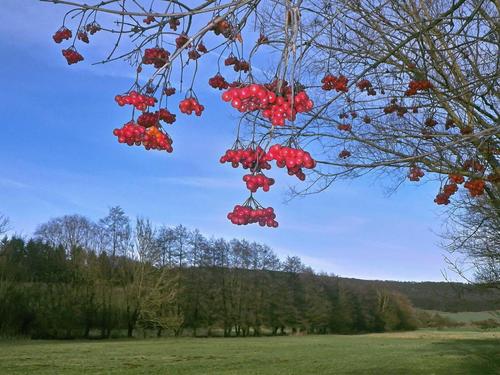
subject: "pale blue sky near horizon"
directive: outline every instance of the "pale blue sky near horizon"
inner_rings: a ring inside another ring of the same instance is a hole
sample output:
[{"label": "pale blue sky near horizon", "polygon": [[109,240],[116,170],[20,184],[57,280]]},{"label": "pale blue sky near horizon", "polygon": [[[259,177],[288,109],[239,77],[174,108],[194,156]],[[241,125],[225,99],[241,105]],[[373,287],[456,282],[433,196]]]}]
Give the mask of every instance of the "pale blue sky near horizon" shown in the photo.
[{"label": "pale blue sky near horizon", "polygon": [[30,235],[38,224],[58,215],[77,213],[96,219],[104,216],[110,206],[119,205],[131,216],[145,216],[158,224],[173,225],[182,224],[190,228],[199,228],[206,236],[236,237],[269,244],[279,256],[296,255],[315,269],[343,276],[369,279],[422,280],[442,281],[446,265],[439,244],[443,210],[432,202],[438,187],[432,183],[417,185],[406,182],[391,196],[384,193],[390,182],[367,177],[355,180],[337,182],[326,192],[285,202],[288,185],[296,182],[280,170],[269,173],[278,180],[270,193],[257,193],[262,204],[275,206],[280,224],[278,229],[261,228],[257,226],[234,226],[225,218],[228,211],[246,198],[247,192],[241,179],[243,172],[218,163],[219,157],[234,141],[236,123],[234,111],[219,100],[220,93],[207,87],[207,78],[216,73],[211,64],[206,64],[197,85],[197,93],[206,110],[200,119],[177,113],[178,121],[168,130],[174,140],[174,153],[147,152],[139,148],[129,148],[116,142],[111,130],[128,121],[129,110],[117,107],[113,99],[116,94],[126,91],[131,85],[131,71],[122,64],[89,65],[107,52],[101,44],[80,48],[87,60],[74,66],[67,66],[60,52],[63,46],[53,43],[51,36],[60,25],[64,8],[31,0],[4,0],[0,17],[1,91],[2,135],[0,139],[0,211],[9,216],[16,233]]}]

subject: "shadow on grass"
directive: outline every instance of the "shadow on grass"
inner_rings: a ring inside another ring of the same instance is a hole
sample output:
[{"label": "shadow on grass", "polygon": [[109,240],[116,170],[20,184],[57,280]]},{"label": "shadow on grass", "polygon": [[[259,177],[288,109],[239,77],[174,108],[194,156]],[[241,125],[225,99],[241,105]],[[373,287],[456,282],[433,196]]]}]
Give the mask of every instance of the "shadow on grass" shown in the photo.
[{"label": "shadow on grass", "polygon": [[457,340],[450,340],[433,343],[437,351],[446,355],[457,355],[463,358],[460,364],[462,373],[469,374],[487,375],[492,374],[496,375],[500,374],[500,340],[496,339],[461,339]]}]

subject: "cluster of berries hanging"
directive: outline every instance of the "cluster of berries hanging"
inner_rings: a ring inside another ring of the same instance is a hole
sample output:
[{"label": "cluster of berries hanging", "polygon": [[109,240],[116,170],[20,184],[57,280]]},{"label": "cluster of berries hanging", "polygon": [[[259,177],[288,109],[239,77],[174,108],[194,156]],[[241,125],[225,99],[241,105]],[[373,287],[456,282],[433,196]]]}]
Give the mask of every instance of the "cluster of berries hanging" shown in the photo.
[{"label": "cluster of berries hanging", "polygon": [[251,169],[252,171],[263,170],[269,170],[271,166],[266,159],[266,151],[259,146],[243,148],[239,142],[238,141],[232,149],[226,150],[225,154],[219,159],[221,164],[227,163],[231,163],[232,167],[235,168],[239,167],[240,163],[244,169]]},{"label": "cluster of berries hanging", "polygon": [[377,93],[375,89],[373,87],[371,83],[368,79],[363,79],[358,82],[357,83],[356,85],[361,92],[366,91],[367,95],[370,96],[375,96]]},{"label": "cluster of berries hanging", "polygon": [[69,40],[72,36],[72,31],[67,28],[63,26],[58,30],[57,30],[53,36],[53,40],[57,43],[59,44],[60,43],[64,40]]},{"label": "cluster of berries hanging", "polygon": [[[241,166],[245,169],[249,169],[252,173],[247,174],[243,176],[243,180],[251,193],[255,193],[260,187],[265,192],[269,191],[270,187],[275,184],[275,180],[264,175],[261,171],[271,169],[270,161],[276,161],[276,165],[280,168],[287,168],[289,175],[295,175],[301,180],[305,180],[305,175],[302,168],[311,169],[315,167],[316,162],[309,153],[300,149],[276,144],[270,147],[268,152],[259,146],[252,143],[249,147],[244,147],[238,140],[232,149],[227,150],[224,155],[220,158],[220,163],[231,163],[234,168]],[[251,195],[244,204],[236,206],[234,210],[228,215],[228,219],[234,224],[243,225],[254,223],[258,223],[270,227],[277,227],[278,223],[275,220],[274,212],[267,208],[268,212],[272,213],[271,217],[262,216],[264,211]]]},{"label": "cluster of berries hanging", "polygon": [[158,111],[152,112],[145,112],[140,115],[137,119],[137,124],[141,126],[146,128],[154,126],[158,126],[160,120],[170,124],[174,123],[176,120],[176,115],[171,113],[166,108],[162,108]]},{"label": "cluster of berries hanging", "polygon": [[141,94],[133,90],[128,93],[124,95],[116,95],[115,100],[119,106],[129,105],[133,105],[137,110],[144,111],[150,106],[154,106],[157,100],[151,96]]},{"label": "cluster of berries hanging", "polygon": [[202,113],[204,109],[204,106],[200,104],[196,98],[194,97],[190,97],[183,100],[179,103],[179,108],[181,112],[185,114],[190,115],[194,112],[196,116],[201,116]]},{"label": "cluster of berries hanging", "polygon": [[71,65],[79,62],[85,59],[83,57],[80,53],[78,53],[74,47],[70,47],[67,49],[63,49],[62,52],[63,56],[66,58],[68,65]]},{"label": "cluster of berries hanging", "polygon": [[220,73],[217,73],[215,76],[210,78],[208,82],[211,87],[214,88],[221,90],[224,90],[229,88],[229,84],[225,79]]},{"label": "cluster of berries hanging", "polygon": [[258,173],[256,174],[248,174],[243,176],[243,180],[246,184],[247,188],[253,193],[257,191],[258,188],[261,188],[265,192],[269,191],[270,187],[275,183],[274,179],[266,176],[262,173]]},{"label": "cluster of berries hanging", "polygon": [[418,182],[424,175],[424,173],[422,169],[416,166],[414,166],[410,168],[410,173],[409,171],[408,177],[410,181]]},{"label": "cluster of berries hanging", "polygon": [[147,128],[130,121],[123,126],[122,128],[114,129],[113,134],[117,137],[119,142],[128,144],[130,146],[137,145],[135,146],[143,145],[146,150],[154,149],[155,150],[164,150],[170,153],[173,151],[172,144],[173,142],[167,133],[158,127],[154,126]]},{"label": "cluster of berries hanging", "polygon": [[248,201],[242,205],[236,205],[232,212],[228,213],[227,217],[233,224],[240,225],[245,225],[253,223],[257,223],[261,226],[266,226],[275,228],[278,227],[278,222],[275,220],[276,216],[272,207],[265,208],[261,206],[252,198],[248,198],[253,200],[252,201]]},{"label": "cluster of berries hanging", "polygon": [[431,82],[427,80],[411,80],[409,83],[409,88],[405,91],[405,96],[411,96],[415,95],[420,91],[425,91],[430,90],[433,86]]},{"label": "cluster of berries hanging", "polygon": [[285,120],[294,121],[297,113],[302,113],[309,112],[313,107],[313,103],[310,99],[305,91],[299,91],[296,95],[292,95],[291,90],[285,90],[288,92],[283,96],[279,96],[273,91],[264,85],[254,84],[231,88],[222,94],[223,101],[230,102],[233,107],[241,112],[251,112],[257,110],[262,110],[262,116],[270,120],[272,126],[285,126]]},{"label": "cluster of berries hanging", "polygon": [[164,49],[159,47],[146,49],[145,50],[142,62],[147,65],[153,65],[156,69],[160,68],[166,64],[170,55],[170,53]]},{"label": "cluster of berries hanging", "polygon": [[230,56],[226,58],[224,62],[225,66],[233,66],[233,70],[236,72],[242,72],[247,73],[250,69],[250,65],[247,61],[238,59],[234,55],[230,55]]},{"label": "cluster of berries hanging", "polygon": [[338,92],[348,92],[348,80],[345,76],[341,75],[338,76],[338,77],[331,74],[328,74],[324,76],[324,77],[321,81],[322,85],[323,84],[321,88],[326,91],[336,90]]},{"label": "cluster of berries hanging", "polygon": [[309,152],[297,148],[287,147],[276,144],[271,146],[268,153],[266,154],[266,158],[268,161],[275,160],[277,167],[282,168],[286,167],[290,176],[294,175],[301,180],[305,180],[305,175],[303,172],[302,168],[313,169],[316,165],[316,161],[311,156]]}]

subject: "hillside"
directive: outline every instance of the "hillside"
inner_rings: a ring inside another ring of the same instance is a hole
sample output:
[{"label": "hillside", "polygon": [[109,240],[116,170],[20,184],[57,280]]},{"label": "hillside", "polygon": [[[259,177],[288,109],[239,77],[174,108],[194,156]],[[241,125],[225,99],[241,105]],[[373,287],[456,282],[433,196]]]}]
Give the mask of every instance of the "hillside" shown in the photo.
[{"label": "hillside", "polygon": [[486,289],[462,283],[436,282],[403,282],[397,281],[365,280],[350,278],[339,278],[345,284],[354,288],[359,288],[364,289],[370,287],[386,289],[398,292],[407,296],[414,306],[421,309],[451,312],[496,310],[500,309],[500,290]]}]

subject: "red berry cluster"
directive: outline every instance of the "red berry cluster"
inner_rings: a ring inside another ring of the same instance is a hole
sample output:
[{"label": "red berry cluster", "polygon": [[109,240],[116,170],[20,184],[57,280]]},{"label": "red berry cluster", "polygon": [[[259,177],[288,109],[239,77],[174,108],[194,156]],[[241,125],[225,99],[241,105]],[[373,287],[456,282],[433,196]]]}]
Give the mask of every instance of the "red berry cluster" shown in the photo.
[{"label": "red berry cluster", "polygon": [[180,25],[180,20],[176,18],[170,18],[170,20],[168,21],[170,29],[176,31],[178,26]]},{"label": "red berry cluster", "polygon": [[143,144],[146,150],[154,149],[157,150],[164,150],[170,153],[173,151],[172,144],[173,142],[167,133],[164,132],[160,129],[156,127],[152,127],[147,129],[143,140]]},{"label": "red berry cluster", "polygon": [[485,168],[485,166],[480,162],[476,160],[468,159],[463,164],[464,169],[469,170],[471,170],[477,172],[484,172]]},{"label": "red berry cluster", "polygon": [[456,184],[462,184],[464,181],[464,177],[462,175],[458,174],[450,174],[448,177],[450,181],[451,181]]},{"label": "red berry cluster", "polygon": [[361,79],[356,85],[361,91],[365,91],[366,90],[368,96],[375,96],[377,93],[375,89],[372,86],[371,82],[367,79]]},{"label": "red berry cluster", "polygon": [[115,100],[119,106],[129,105],[133,105],[137,110],[145,111],[148,106],[154,106],[156,102],[156,98],[151,96],[143,95],[133,90],[128,93],[129,94],[123,95],[116,95]]},{"label": "red berry cluster", "polygon": [[227,150],[224,155],[220,159],[220,163],[231,163],[233,168],[237,168],[241,164],[244,169],[251,169],[252,171],[263,170],[269,170],[271,167],[266,158],[266,152],[259,146],[254,148],[250,147],[246,148],[235,148]]},{"label": "red berry cluster", "polygon": [[232,54],[227,58],[226,58],[224,62],[225,66],[230,66],[232,65],[235,72],[239,72],[242,71],[246,73],[249,71],[250,67],[249,63],[247,61],[238,59],[233,55]]},{"label": "red berry cluster", "polygon": [[340,130],[343,131],[351,131],[352,129],[352,128],[351,124],[340,124],[336,127]]},{"label": "red berry cluster", "polygon": [[457,184],[452,182],[447,184],[443,186],[443,188],[441,192],[437,194],[436,198],[434,200],[435,203],[439,205],[446,205],[450,203],[450,202],[449,198],[458,191],[458,187]]},{"label": "red berry cluster", "polygon": [[410,173],[409,171],[408,177],[410,181],[416,181],[416,182],[420,181],[420,177],[421,178],[425,175],[421,168],[414,166],[410,168]]},{"label": "red berry cluster", "polygon": [[140,115],[137,120],[137,124],[146,128],[152,127],[158,125],[159,119],[169,124],[174,123],[176,119],[176,115],[171,113],[165,108],[161,108],[160,110],[152,113],[150,112],[145,112]]},{"label": "red berry cluster", "polygon": [[275,220],[276,216],[272,207],[264,208],[253,208],[250,206],[240,205],[236,205],[232,212],[228,213],[227,217],[233,224],[240,225],[245,225],[253,223],[259,223],[259,226],[278,227],[278,222]]},{"label": "red berry cluster", "polygon": [[204,44],[203,42],[199,42],[199,44],[197,46],[197,50],[202,53],[207,53],[208,51],[208,50]]},{"label": "red berry cluster", "polygon": [[177,49],[178,49],[185,46],[186,44],[186,48],[187,48],[191,47],[191,43],[187,44],[189,41],[189,37],[185,34],[180,34],[175,40]]},{"label": "red berry cluster", "polygon": [[403,117],[408,111],[408,109],[404,106],[399,105],[396,103],[397,101],[396,99],[392,99],[390,104],[386,106],[383,110],[385,114],[389,114],[396,113],[399,117]]},{"label": "red berry cluster", "polygon": [[425,120],[424,125],[428,127],[435,127],[433,126],[437,125],[437,121],[434,118],[430,117]]},{"label": "red berry cluster", "polygon": [[152,65],[157,69],[163,66],[167,63],[170,53],[164,49],[159,47],[152,48],[146,49],[143,57],[142,62],[147,65]]},{"label": "red berry cluster", "polygon": [[305,180],[305,175],[302,170],[302,168],[312,169],[316,166],[316,162],[307,151],[290,147],[287,147],[276,144],[271,146],[266,156],[267,161],[275,160],[278,167],[281,168],[287,167],[289,175],[296,175],[301,180]]},{"label": "red berry cluster", "polygon": [[200,58],[201,56],[201,54],[195,49],[193,49],[188,52],[188,58],[191,60],[196,60]]},{"label": "red berry cluster", "polygon": [[171,96],[175,94],[176,93],[176,89],[173,87],[165,87],[163,91],[166,96]]},{"label": "red berry cluster", "polygon": [[258,188],[262,188],[264,192],[268,192],[270,188],[275,182],[275,180],[266,176],[262,173],[258,173],[256,174],[248,174],[243,176],[243,180],[246,184],[247,188],[252,192],[256,192]]},{"label": "red berry cluster", "polygon": [[71,47],[67,49],[63,49],[62,52],[63,56],[66,58],[68,65],[74,64],[84,60],[83,56],[79,53],[78,53],[74,47]]},{"label": "red berry cluster", "polygon": [[218,35],[222,34],[224,37],[229,38],[231,35],[231,24],[226,20],[222,20],[216,23],[215,23],[212,29],[216,35]]},{"label": "red berry cluster", "polygon": [[82,31],[78,31],[77,36],[78,40],[82,40],[81,41],[88,44],[89,42],[89,40],[87,32],[80,30]]},{"label": "red berry cluster", "polygon": [[192,97],[190,97],[183,100],[179,103],[179,108],[181,112],[186,114],[191,115],[194,110],[196,116],[201,116],[202,113],[204,109],[204,106],[200,104],[199,103],[196,98]]},{"label": "red berry cluster", "polygon": [[229,84],[225,79],[220,73],[217,73],[215,76],[210,78],[208,82],[210,86],[217,89],[222,90],[229,88]]},{"label": "red berry cluster", "polygon": [[150,15],[143,19],[143,21],[144,23],[150,25],[148,24],[152,24],[151,23],[156,21],[154,17]]},{"label": "red berry cluster", "polygon": [[114,129],[113,134],[118,137],[119,143],[125,143],[130,146],[134,145],[138,146],[142,144],[147,150],[151,149],[164,150],[170,153],[173,151],[172,146],[172,141],[169,136],[160,129],[156,127],[151,127],[147,129],[144,127],[137,124],[132,121],[130,121],[121,128],[117,129]]},{"label": "red berry cluster", "polygon": [[465,181],[464,187],[469,190],[470,195],[473,197],[479,196],[483,194],[484,192],[485,185],[485,181],[481,179],[477,178],[473,178],[475,179],[469,179],[466,183]]},{"label": "red berry cluster", "polygon": [[351,156],[351,152],[347,150],[343,149],[345,150],[342,150],[339,154],[339,158],[345,159]]},{"label": "red berry cluster", "polygon": [[57,43],[61,43],[63,40],[67,40],[71,38],[72,36],[72,31],[67,28],[63,26],[58,30],[57,30],[53,36],[53,40]]},{"label": "red berry cluster", "polygon": [[231,101],[232,106],[242,112],[253,111],[259,109],[263,110],[263,116],[269,119],[274,126],[284,126],[286,118],[291,121],[295,120],[296,113],[301,112],[307,112],[311,110],[314,103],[310,100],[305,91],[299,92],[293,99],[293,109],[292,106],[292,95],[278,96],[273,92],[268,90],[264,85],[252,84],[236,88],[231,88],[222,94],[222,99],[227,102]]},{"label": "red berry cluster", "polygon": [[91,34],[92,35],[93,35],[97,32],[101,30],[101,26],[96,22],[95,21],[86,25],[85,26],[85,30]]},{"label": "red berry cluster", "polygon": [[348,86],[347,88],[348,80],[346,77],[342,75],[336,76],[329,74],[327,74],[321,81],[322,85],[322,89],[326,91],[335,90],[338,92],[348,92]]},{"label": "red berry cluster", "polygon": [[305,91],[300,91],[293,99],[293,109],[292,106],[292,95],[290,94],[285,97],[280,96],[276,97],[275,103],[263,111],[263,116],[269,119],[274,126],[285,126],[285,120],[295,121],[296,113],[300,113],[309,112],[313,107],[313,103]]},{"label": "red berry cluster", "polygon": [[411,96],[416,95],[418,91],[425,91],[431,89],[433,86],[431,82],[427,80],[413,80],[409,82],[409,87],[407,91],[406,89],[405,96]]}]

